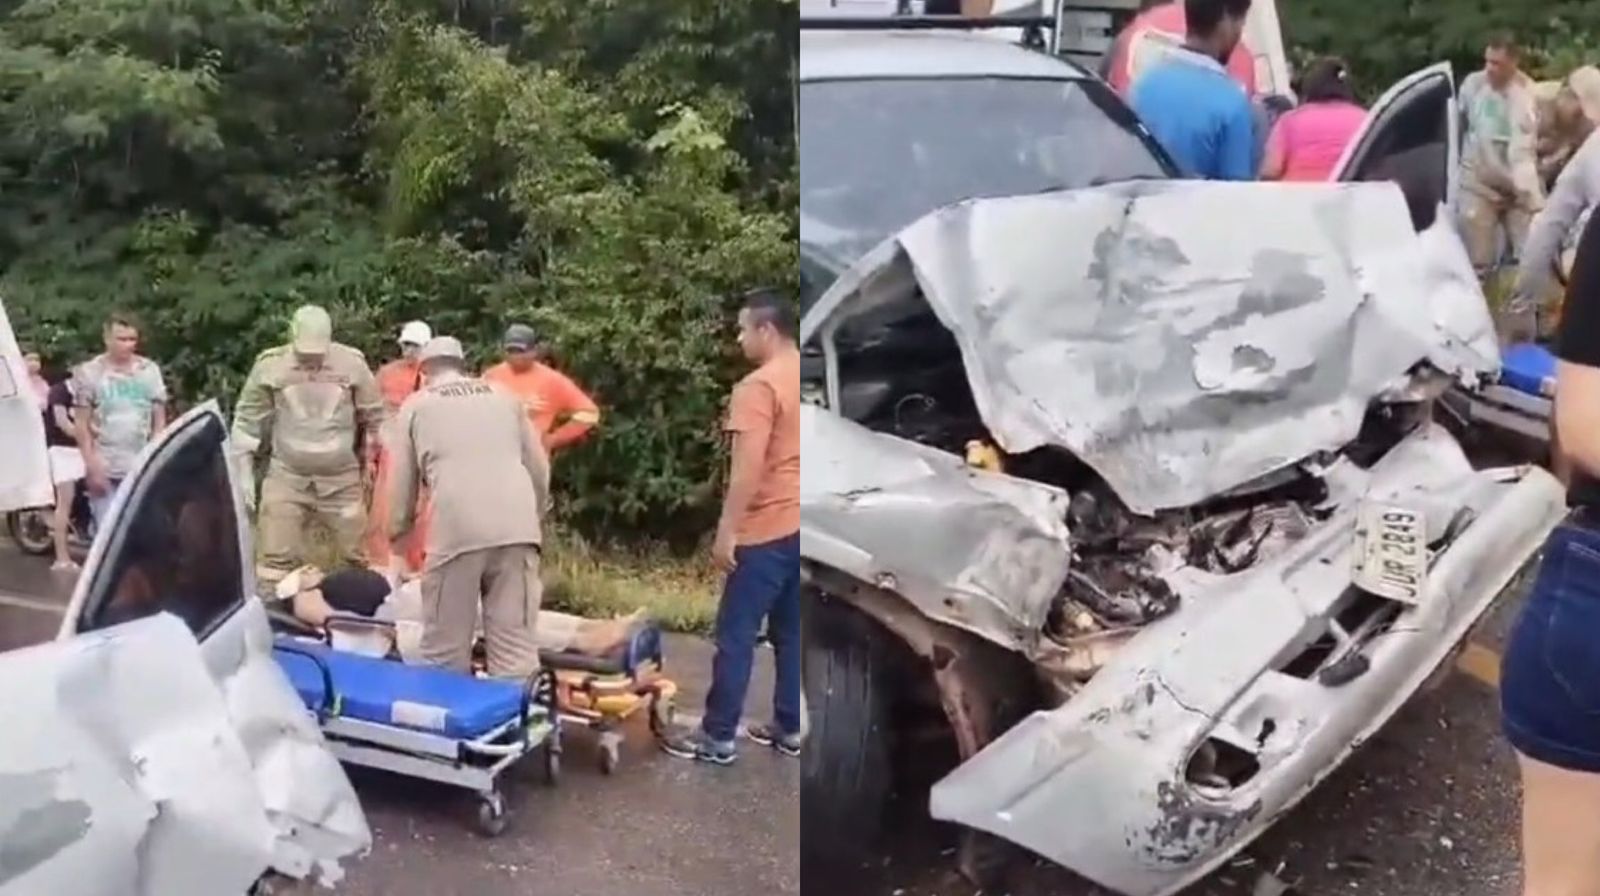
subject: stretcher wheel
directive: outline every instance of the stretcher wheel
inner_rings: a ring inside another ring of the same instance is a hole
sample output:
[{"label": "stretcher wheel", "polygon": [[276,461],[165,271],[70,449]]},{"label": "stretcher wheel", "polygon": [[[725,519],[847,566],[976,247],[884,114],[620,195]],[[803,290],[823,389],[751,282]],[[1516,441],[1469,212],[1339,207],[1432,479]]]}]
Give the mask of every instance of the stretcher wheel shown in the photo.
[{"label": "stretcher wheel", "polygon": [[602,773],[608,775],[614,774],[620,764],[620,745],[617,740],[609,739],[602,737],[599,747],[599,763]]},{"label": "stretcher wheel", "polygon": [[503,800],[499,794],[495,793],[483,797],[479,802],[476,819],[479,832],[487,837],[497,837],[503,833],[507,825],[507,817]]},{"label": "stretcher wheel", "polygon": [[546,746],[544,752],[544,763],[545,785],[554,787],[559,781],[561,772],[560,751],[552,744]]},{"label": "stretcher wheel", "polygon": [[660,736],[671,730],[676,720],[676,714],[675,699],[658,697],[652,700],[650,711],[650,726],[653,733]]}]

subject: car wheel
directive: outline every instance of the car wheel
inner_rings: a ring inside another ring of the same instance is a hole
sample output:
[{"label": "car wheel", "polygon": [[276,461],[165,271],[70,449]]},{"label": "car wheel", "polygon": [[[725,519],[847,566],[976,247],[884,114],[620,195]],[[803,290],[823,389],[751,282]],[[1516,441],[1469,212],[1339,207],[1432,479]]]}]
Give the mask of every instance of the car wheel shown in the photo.
[{"label": "car wheel", "polygon": [[803,866],[808,869],[846,871],[864,861],[882,830],[885,807],[891,790],[888,670],[883,667],[890,637],[874,621],[842,602],[813,591],[803,599],[803,680],[810,710],[810,728],[802,755],[801,805]]},{"label": "car wheel", "polygon": [[7,526],[11,537],[21,550],[30,555],[41,556],[49,554],[53,546],[52,516],[53,510],[49,508],[31,508],[13,512],[7,515]]}]

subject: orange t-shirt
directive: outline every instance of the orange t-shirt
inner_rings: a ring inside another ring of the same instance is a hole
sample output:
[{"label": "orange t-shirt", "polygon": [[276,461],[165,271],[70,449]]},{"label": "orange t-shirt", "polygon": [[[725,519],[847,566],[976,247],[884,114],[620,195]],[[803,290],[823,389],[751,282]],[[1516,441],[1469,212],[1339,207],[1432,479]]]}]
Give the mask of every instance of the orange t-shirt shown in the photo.
[{"label": "orange t-shirt", "polygon": [[377,372],[376,379],[388,411],[393,414],[406,399],[420,388],[420,365],[402,358],[383,365]]},{"label": "orange t-shirt", "polygon": [[800,526],[800,416],[799,353],[794,351],[775,358],[748,375],[733,389],[725,430],[731,433],[764,435],[766,439],[765,457],[757,490],[738,526],[736,538],[739,545],[763,544],[796,534]]},{"label": "orange t-shirt", "polygon": [[526,371],[519,373],[512,370],[508,364],[501,362],[484,372],[482,379],[508,388],[522,401],[537,434],[547,438],[555,428],[559,419],[582,413],[598,414],[598,408],[594,401],[571,379],[549,366],[536,362]]}]

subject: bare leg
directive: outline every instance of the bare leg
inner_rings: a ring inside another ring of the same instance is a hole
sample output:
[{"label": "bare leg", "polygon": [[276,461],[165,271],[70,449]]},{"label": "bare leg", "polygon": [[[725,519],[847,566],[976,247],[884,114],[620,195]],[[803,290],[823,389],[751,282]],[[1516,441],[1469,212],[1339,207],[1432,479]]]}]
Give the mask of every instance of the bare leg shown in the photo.
[{"label": "bare leg", "polygon": [[56,566],[63,568],[73,565],[69,550],[68,539],[70,516],[75,493],[75,483],[56,483],[55,490],[55,502],[52,519],[52,532]]},{"label": "bare leg", "polygon": [[1600,775],[1566,770],[1519,755],[1523,792],[1523,831],[1524,896],[1592,896],[1600,891]]}]

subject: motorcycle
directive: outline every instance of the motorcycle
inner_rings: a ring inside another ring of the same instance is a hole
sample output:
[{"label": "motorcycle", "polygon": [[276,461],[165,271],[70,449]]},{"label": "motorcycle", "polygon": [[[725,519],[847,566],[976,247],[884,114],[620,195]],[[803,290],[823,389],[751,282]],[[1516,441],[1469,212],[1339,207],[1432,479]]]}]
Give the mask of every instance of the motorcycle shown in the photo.
[{"label": "motorcycle", "polygon": [[[10,537],[24,553],[38,556],[49,555],[53,550],[53,525],[54,508],[49,506],[16,510],[7,514],[6,524]],[[68,540],[70,549],[87,550],[93,541],[94,527],[85,484],[80,481],[75,488],[73,502],[69,517]]]}]

